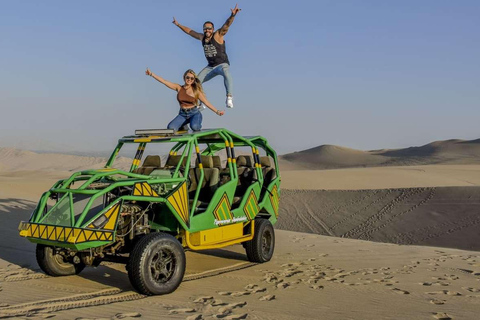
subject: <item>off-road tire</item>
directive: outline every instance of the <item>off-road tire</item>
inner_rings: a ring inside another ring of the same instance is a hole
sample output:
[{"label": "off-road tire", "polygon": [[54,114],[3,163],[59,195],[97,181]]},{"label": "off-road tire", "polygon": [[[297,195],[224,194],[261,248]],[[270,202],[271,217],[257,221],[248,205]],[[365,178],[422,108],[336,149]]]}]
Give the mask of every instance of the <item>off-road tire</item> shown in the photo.
[{"label": "off-road tire", "polygon": [[37,244],[36,249],[36,256],[37,262],[41,269],[47,274],[51,276],[65,276],[78,274],[85,268],[85,264],[82,262],[75,264],[71,262],[66,261],[60,254],[55,254],[55,249],[51,246],[41,244]]},{"label": "off-road tire", "polygon": [[255,226],[254,231],[254,235],[253,239],[244,243],[248,260],[252,262],[262,263],[269,261],[272,257],[274,252],[275,242],[275,238],[274,229],[272,225],[268,219],[259,218],[254,220]]},{"label": "off-road tire", "polygon": [[182,281],[184,276],[186,265],[186,260],[185,253],[182,246],[176,238],[168,234],[160,232],[156,232],[146,235],[137,242],[130,255],[129,261],[127,265],[128,276],[133,287],[139,292],[146,295],[159,295],[171,293],[176,290]]}]

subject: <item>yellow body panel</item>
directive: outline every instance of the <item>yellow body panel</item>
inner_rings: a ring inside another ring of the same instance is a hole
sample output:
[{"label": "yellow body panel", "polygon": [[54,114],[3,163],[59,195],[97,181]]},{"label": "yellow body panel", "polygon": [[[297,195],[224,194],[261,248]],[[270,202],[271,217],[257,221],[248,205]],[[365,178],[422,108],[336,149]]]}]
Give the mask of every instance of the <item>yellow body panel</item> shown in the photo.
[{"label": "yellow body panel", "polygon": [[252,240],[254,235],[254,223],[249,222],[250,224],[250,234],[244,235],[243,230],[246,224],[240,223],[233,224],[231,225],[223,226],[213,229],[191,233],[185,230],[185,240],[188,248],[195,250],[203,250],[220,248],[247,241]]}]

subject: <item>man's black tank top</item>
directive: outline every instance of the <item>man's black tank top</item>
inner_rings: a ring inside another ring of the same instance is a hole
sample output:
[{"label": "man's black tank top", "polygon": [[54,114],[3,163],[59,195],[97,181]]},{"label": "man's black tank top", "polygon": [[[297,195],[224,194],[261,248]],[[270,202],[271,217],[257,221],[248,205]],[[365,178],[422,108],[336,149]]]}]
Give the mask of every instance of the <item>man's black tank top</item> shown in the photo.
[{"label": "man's black tank top", "polygon": [[225,63],[229,64],[228,57],[226,53],[225,40],[223,44],[219,44],[214,38],[214,36],[211,37],[210,42],[206,43],[205,36],[202,40],[202,44],[204,49],[205,56],[208,62],[208,67],[214,67],[220,64]]}]

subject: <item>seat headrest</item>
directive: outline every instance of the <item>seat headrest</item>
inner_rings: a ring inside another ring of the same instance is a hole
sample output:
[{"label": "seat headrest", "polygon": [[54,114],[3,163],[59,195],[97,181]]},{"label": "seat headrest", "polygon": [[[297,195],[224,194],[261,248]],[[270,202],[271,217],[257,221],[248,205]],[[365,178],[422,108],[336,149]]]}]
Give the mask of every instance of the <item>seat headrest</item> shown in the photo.
[{"label": "seat headrest", "polygon": [[[207,156],[201,155],[201,159],[203,167],[204,168],[212,168],[214,167],[213,162],[213,157],[211,156]],[[198,157],[196,160],[196,167],[198,167]]]},{"label": "seat headrest", "polygon": [[156,155],[148,155],[144,160],[142,167],[161,167],[161,161],[160,156]]},{"label": "seat headrest", "polygon": [[252,156],[245,155],[241,155],[237,157],[236,161],[237,167],[254,167],[253,163],[253,159]]},{"label": "seat headrest", "polygon": [[268,156],[264,156],[260,157],[260,162],[262,167],[271,167],[272,165],[271,158]]},{"label": "seat headrest", "polygon": [[220,169],[222,167],[221,160],[220,156],[212,156],[213,161],[213,165],[215,168],[219,168]]},{"label": "seat headrest", "polygon": [[[183,155],[169,155],[165,166],[168,167],[177,167],[177,166],[179,163],[182,156]],[[182,162],[182,167],[184,167],[186,166],[186,162],[187,156],[185,156]]]}]

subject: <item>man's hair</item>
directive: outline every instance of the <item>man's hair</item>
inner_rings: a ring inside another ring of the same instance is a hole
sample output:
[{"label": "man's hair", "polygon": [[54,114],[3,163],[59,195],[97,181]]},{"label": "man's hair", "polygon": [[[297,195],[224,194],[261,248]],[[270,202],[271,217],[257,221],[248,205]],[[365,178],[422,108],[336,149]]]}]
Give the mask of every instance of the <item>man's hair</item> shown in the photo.
[{"label": "man's hair", "polygon": [[207,22],[204,22],[203,26],[205,26],[207,24],[211,24],[214,29],[214,25],[213,22],[209,21],[205,21]]}]

